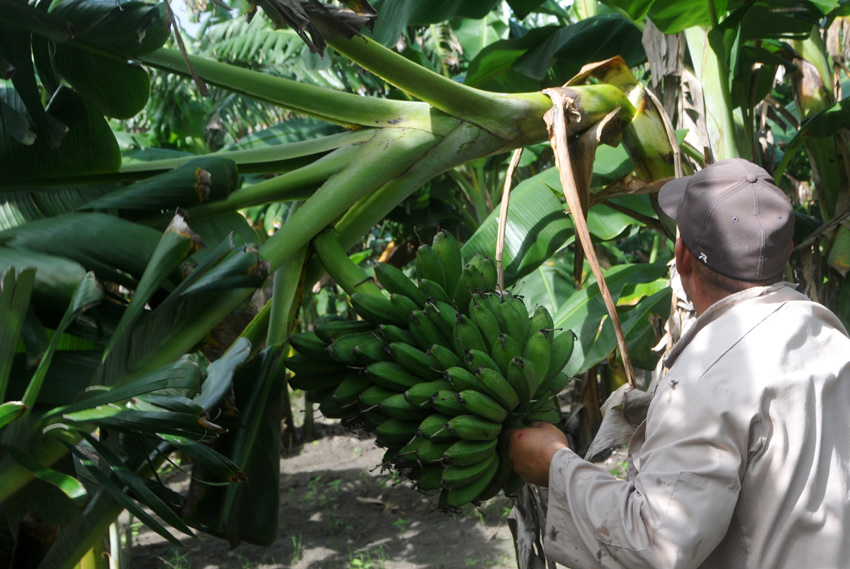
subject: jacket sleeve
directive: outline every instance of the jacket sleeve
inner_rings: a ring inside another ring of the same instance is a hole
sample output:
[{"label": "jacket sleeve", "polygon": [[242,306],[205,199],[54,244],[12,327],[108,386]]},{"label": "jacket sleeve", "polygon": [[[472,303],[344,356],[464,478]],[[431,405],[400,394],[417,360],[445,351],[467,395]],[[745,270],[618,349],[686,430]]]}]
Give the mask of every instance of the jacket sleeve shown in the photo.
[{"label": "jacket sleeve", "polygon": [[726,534],[736,503],[746,456],[750,421],[735,413],[736,396],[716,386],[709,390],[704,383],[678,384],[674,381],[664,381],[653,401],[646,422],[638,432],[645,429],[645,442],[630,456],[630,481],[619,480],[605,470],[584,460],[568,449],[561,450],[554,456],[550,469],[550,482],[545,549],[550,558],[573,569],[597,567],[639,569],[694,568],[701,564]]}]

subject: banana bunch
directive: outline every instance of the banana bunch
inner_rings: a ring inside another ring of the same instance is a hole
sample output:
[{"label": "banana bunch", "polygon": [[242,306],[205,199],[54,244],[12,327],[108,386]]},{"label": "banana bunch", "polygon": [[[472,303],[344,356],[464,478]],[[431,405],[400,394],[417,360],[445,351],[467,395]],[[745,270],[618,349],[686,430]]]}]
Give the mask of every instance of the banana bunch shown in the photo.
[{"label": "banana bunch", "polygon": [[503,429],[520,428],[536,420],[557,423],[561,416],[555,397],[570,379],[562,371],[573,351],[573,333],[556,333],[551,315],[541,306],[530,314],[521,298],[508,292],[496,292],[496,262],[477,254],[463,264],[459,244],[449,233],[439,232],[431,244],[419,247],[416,257],[417,283],[393,266],[378,262],[374,273],[385,294],[353,293],[349,301],[361,320],[326,320],[315,325],[314,331],[293,334],[289,340],[297,353],[285,361],[292,373],[291,388],[306,390],[307,400],[317,402],[322,414],[375,434],[377,444],[385,449],[384,464],[408,476],[421,491],[440,491],[439,507],[449,509],[517,490],[522,484],[499,437]]}]

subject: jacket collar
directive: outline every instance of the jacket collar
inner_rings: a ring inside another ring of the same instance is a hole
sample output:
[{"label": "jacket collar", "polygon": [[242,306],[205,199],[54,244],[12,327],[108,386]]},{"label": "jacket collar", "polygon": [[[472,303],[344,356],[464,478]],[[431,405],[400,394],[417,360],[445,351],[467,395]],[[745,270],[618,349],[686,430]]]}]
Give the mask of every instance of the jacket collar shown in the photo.
[{"label": "jacket collar", "polygon": [[667,354],[663,357],[663,364],[665,368],[670,368],[681,353],[699,332],[699,331],[725,314],[734,307],[751,300],[780,292],[791,293],[786,300],[805,297],[795,292],[796,284],[785,282],[778,282],[771,285],[754,287],[732,294],[714,303],[702,314],[696,320]]}]

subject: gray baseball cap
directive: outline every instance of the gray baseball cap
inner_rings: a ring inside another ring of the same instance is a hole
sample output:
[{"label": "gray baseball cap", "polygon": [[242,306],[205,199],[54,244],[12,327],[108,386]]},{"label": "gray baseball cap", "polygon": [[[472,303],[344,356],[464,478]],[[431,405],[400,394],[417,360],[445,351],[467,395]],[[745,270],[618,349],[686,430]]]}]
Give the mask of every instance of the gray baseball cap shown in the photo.
[{"label": "gray baseball cap", "polygon": [[787,263],[791,250],[794,224],[793,209],[787,197],[764,169],[744,159],[727,159],[708,166],[694,175],[672,180],[663,186],[658,195],[659,207],[676,222],[683,240],[693,255],[713,270],[726,276],[745,281],[759,281],[779,274]]}]

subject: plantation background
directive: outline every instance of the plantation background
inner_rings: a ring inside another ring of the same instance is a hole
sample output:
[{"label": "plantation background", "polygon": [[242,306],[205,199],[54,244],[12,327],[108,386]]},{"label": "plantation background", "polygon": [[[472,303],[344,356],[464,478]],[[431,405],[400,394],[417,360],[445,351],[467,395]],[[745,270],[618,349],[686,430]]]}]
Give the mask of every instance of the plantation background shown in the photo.
[{"label": "plantation background", "polygon": [[[850,207],[846,88],[850,3],[843,0],[724,0],[488,1],[346,0],[321,6],[292,0],[191,4],[192,34],[175,26],[167,3],[0,0],[0,499],[0,562],[23,567],[67,567],[121,557],[114,521],[126,511],[175,546],[182,531],[218,536],[231,545],[293,543],[292,528],[279,524],[279,503],[290,488],[280,474],[281,454],[320,436],[321,412],[296,414],[303,392],[290,389],[289,339],[333,315],[354,319],[351,298],[382,261],[414,276],[416,250],[444,230],[460,242],[463,262],[501,252],[505,287],[521,296],[529,312],[543,306],[553,317],[553,328],[576,335],[559,422],[579,450],[587,449],[601,421],[599,407],[609,394],[629,380],[629,370],[599,284],[604,273],[640,387],[649,381],[660,354],[677,336],[687,307],[675,302],[667,279],[675,228],[652,207],[662,181],[727,157],[746,157],[768,168],[795,205],[798,226],[787,277],[850,324]],[[555,93],[568,95],[566,141],[551,144],[544,119]],[[174,491],[157,476],[176,459],[203,480],[185,494]],[[500,211],[511,155],[521,147],[506,215]],[[560,176],[554,151],[568,150],[574,176]],[[594,256],[578,244],[582,218],[586,218]]]}]

